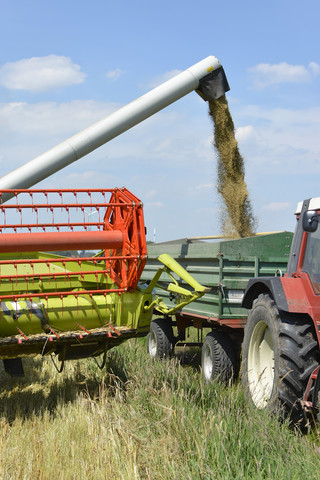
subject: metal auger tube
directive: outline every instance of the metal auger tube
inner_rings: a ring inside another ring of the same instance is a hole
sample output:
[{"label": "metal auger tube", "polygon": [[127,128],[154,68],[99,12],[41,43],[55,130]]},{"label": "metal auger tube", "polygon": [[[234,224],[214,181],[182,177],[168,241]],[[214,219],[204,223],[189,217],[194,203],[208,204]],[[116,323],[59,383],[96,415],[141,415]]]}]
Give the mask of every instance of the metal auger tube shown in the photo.
[{"label": "metal auger tube", "polygon": [[[186,70],[96,123],[21,166],[0,179],[0,190],[7,189],[29,188],[63,168],[81,158],[154,114],[194,90],[205,100],[210,100],[222,96],[229,87],[219,60],[213,56],[209,56]],[[2,199],[8,200],[8,196]]]}]

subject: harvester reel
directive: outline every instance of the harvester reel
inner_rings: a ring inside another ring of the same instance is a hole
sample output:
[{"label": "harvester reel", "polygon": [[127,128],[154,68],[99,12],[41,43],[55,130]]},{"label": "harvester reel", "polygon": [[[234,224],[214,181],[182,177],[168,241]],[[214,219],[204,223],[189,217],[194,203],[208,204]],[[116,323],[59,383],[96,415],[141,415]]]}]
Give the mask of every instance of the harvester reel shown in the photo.
[{"label": "harvester reel", "polygon": [[110,276],[114,283],[121,288],[126,288],[129,290],[134,290],[137,284],[146,262],[147,255],[142,205],[139,199],[126,189],[115,189],[110,199],[110,204],[106,211],[105,218],[105,230],[114,231],[121,231],[123,236],[123,243],[121,248],[113,249],[110,250],[110,259],[106,261],[107,268]]}]

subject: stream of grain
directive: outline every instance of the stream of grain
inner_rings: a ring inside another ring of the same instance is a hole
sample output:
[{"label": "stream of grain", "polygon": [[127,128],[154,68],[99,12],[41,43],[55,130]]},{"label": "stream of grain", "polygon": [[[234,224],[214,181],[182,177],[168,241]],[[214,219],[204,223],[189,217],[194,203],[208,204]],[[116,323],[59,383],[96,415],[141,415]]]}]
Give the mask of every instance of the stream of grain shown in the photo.
[{"label": "stream of grain", "polygon": [[218,192],[222,197],[224,204],[224,208],[222,214],[222,230],[224,235],[233,238],[239,238],[251,236],[255,233],[255,228],[256,220],[254,216],[245,179],[244,161],[239,151],[235,133],[234,124],[228,106],[226,96],[220,98],[209,102],[209,112],[214,124],[214,145],[218,154]]}]

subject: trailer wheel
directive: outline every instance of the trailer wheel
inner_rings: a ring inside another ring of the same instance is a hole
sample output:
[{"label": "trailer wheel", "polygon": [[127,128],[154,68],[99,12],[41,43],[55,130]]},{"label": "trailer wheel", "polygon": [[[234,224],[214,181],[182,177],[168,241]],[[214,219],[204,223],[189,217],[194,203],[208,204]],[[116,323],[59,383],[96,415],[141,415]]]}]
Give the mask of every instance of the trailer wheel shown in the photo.
[{"label": "trailer wheel", "polygon": [[300,403],[307,385],[309,377],[318,364],[316,360],[318,345],[315,339],[312,326],[305,317],[278,311],[274,301],[268,294],[261,294],[254,304],[252,309],[249,313],[248,320],[245,328],[242,355],[242,380],[248,399],[259,409],[270,408],[275,411],[282,412],[295,424],[299,423],[303,424],[305,420],[303,410]]},{"label": "trailer wheel", "polygon": [[218,330],[213,330],[212,332],[208,333],[203,343],[201,357],[202,375],[205,381],[209,382],[209,381],[217,379],[224,383],[228,383],[233,377],[235,373],[235,353],[230,338],[226,332]]},{"label": "trailer wheel", "polygon": [[158,358],[162,359],[171,356],[173,351],[174,339],[173,330],[171,325],[167,319],[163,318],[157,318],[151,322],[150,327],[150,331],[147,338],[147,346],[149,355],[153,358]]}]

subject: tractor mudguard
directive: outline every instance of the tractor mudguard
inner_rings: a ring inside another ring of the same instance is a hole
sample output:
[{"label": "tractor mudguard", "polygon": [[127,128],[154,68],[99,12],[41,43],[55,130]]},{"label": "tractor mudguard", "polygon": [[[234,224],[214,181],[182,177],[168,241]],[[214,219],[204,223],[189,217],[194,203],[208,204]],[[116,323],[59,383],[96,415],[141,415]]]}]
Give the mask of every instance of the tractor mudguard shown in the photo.
[{"label": "tractor mudguard", "polygon": [[270,293],[274,300],[278,309],[284,311],[289,312],[289,308],[286,296],[284,290],[282,282],[282,277],[260,277],[256,278],[250,279],[246,288],[242,302],[242,307],[244,308],[251,309],[254,300],[262,293]]}]

